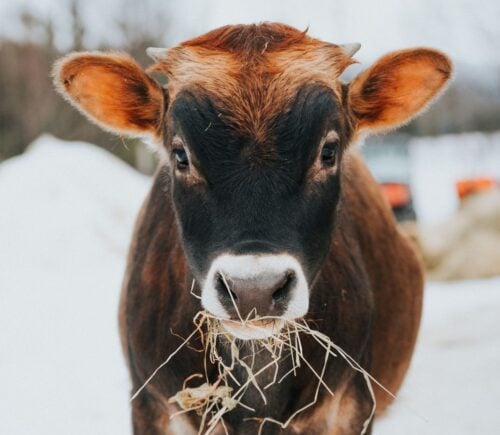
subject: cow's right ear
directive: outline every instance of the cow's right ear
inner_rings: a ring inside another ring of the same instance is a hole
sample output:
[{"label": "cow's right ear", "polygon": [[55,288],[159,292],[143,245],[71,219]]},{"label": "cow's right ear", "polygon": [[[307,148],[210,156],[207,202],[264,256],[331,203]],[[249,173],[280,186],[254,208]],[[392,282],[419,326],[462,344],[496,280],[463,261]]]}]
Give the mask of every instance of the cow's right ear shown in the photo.
[{"label": "cow's right ear", "polygon": [[161,118],[165,102],[163,89],[128,55],[115,53],[86,52],[71,54],[61,59],[54,65],[53,74],[56,89],[72,104],[91,120],[103,128],[118,134],[138,137],[149,136],[158,136],[161,123]]}]

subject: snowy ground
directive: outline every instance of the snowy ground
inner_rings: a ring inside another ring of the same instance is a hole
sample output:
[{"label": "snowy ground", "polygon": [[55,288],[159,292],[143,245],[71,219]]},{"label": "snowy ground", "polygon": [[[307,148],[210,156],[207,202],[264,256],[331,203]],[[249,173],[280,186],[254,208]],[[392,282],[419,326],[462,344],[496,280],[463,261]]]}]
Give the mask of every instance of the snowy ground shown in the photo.
[{"label": "snowy ground", "polygon": [[[128,380],[120,350],[117,329],[117,304],[126,251],[134,218],[151,182],[104,151],[81,143],[63,143],[47,136],[39,139],[26,154],[0,165],[0,356],[0,434],[42,434],[93,434],[120,435],[130,433],[127,398]],[[397,403],[386,416],[377,423],[375,433],[379,435],[406,434],[498,434],[497,416],[500,385],[497,374],[500,369],[500,278],[492,280],[428,285],[422,333],[411,371]]]}]

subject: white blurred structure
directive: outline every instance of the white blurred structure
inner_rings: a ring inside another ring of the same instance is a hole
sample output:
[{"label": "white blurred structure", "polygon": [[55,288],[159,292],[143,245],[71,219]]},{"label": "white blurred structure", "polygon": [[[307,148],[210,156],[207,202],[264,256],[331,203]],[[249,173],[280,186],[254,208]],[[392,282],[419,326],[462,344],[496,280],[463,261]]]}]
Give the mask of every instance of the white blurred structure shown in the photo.
[{"label": "white blurred structure", "polygon": [[410,173],[414,204],[419,221],[424,224],[435,224],[444,222],[456,212],[458,205],[458,198],[455,184],[459,179],[481,177],[490,177],[500,181],[500,132],[491,134],[479,133],[470,133],[414,138],[409,142]]}]

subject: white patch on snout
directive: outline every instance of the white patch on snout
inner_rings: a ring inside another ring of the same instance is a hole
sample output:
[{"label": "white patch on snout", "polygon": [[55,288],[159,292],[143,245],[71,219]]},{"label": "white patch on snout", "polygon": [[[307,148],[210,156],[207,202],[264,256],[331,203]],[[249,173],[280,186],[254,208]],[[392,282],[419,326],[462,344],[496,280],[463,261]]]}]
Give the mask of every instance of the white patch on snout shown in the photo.
[{"label": "white patch on snout", "polygon": [[[294,272],[296,281],[291,293],[287,306],[286,312],[280,317],[285,320],[291,320],[302,317],[307,313],[309,306],[309,296],[308,285],[301,265],[295,258],[287,254],[271,255],[267,254],[257,255],[237,255],[223,254],[213,261],[202,287],[201,301],[204,308],[213,315],[222,319],[230,320],[230,316],[221,303],[215,286],[216,276],[219,273],[229,277],[241,279],[251,279],[262,274],[271,273],[275,274],[290,270]],[[239,338],[246,339],[267,336],[277,333],[276,325],[282,326],[282,322],[276,322],[275,326],[252,328],[254,332],[242,330],[243,325],[237,326],[232,322],[223,322],[226,331]]]}]

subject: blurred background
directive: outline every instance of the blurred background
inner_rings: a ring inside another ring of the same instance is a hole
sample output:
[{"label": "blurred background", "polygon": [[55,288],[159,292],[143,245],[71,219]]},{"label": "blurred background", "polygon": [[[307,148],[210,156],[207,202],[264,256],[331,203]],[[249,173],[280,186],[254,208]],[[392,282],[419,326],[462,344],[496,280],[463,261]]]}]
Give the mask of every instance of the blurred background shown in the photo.
[{"label": "blurred background", "polygon": [[423,258],[428,279],[425,314],[419,348],[400,401],[378,426],[375,434],[408,433],[497,433],[492,397],[500,395],[500,385],[493,373],[500,368],[500,210],[500,5],[499,1],[441,0],[398,1],[328,0],[289,1],[159,0],[5,0],[0,3],[0,323],[0,380],[6,391],[0,398],[0,433],[69,433],[107,433],[130,433],[127,398],[128,381],[118,344],[115,316],[119,290],[133,223],[157,163],[154,154],[138,141],[112,136],[90,123],[53,91],[50,70],[55,59],[71,51],[114,50],[129,52],[145,67],[151,63],[144,50],[151,45],[168,47],[222,25],[276,20],[304,29],[308,26],[310,35],[336,43],[362,42],[356,63],[343,76],[347,81],[388,51],[414,46],[433,46],[452,56],[456,77],[445,94],[429,111],[394,134],[368,139],[362,150],[403,230],[409,234]]}]

